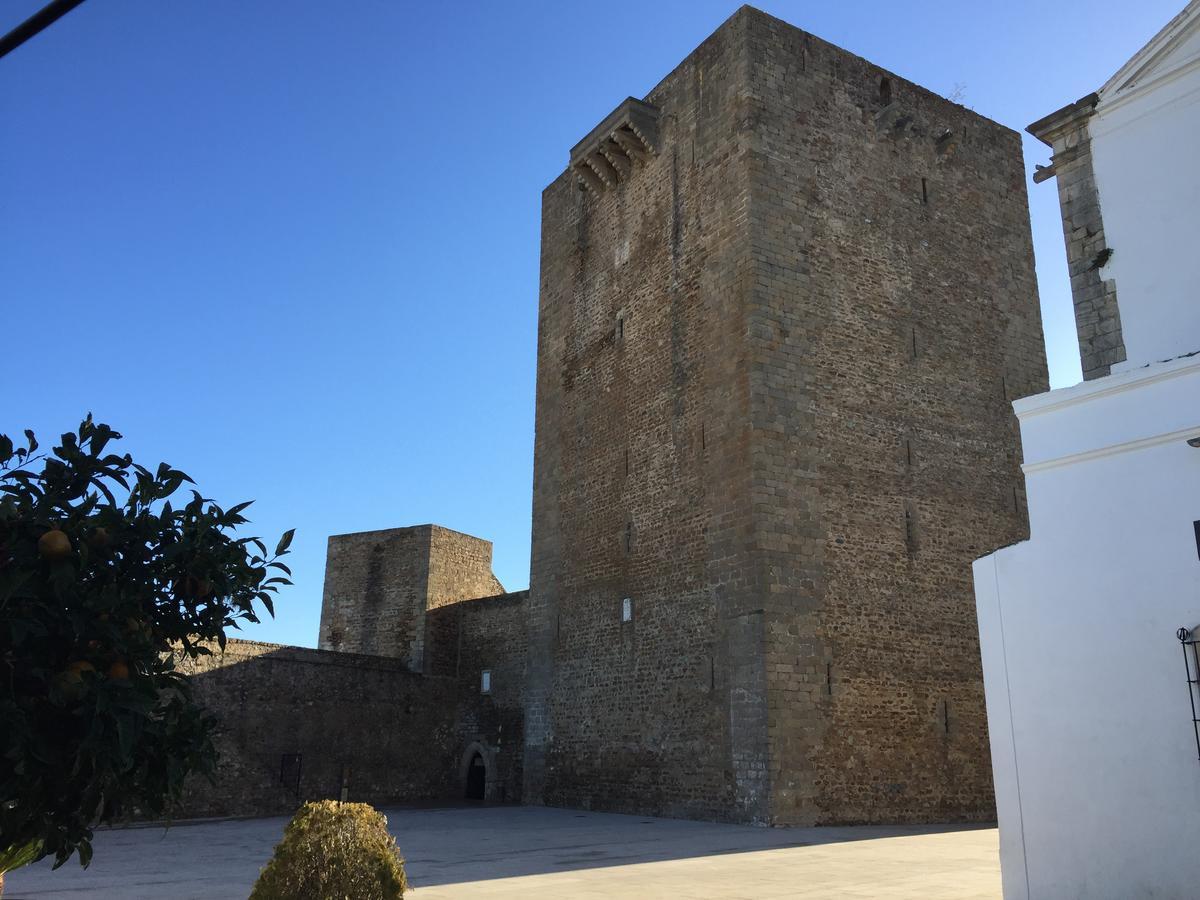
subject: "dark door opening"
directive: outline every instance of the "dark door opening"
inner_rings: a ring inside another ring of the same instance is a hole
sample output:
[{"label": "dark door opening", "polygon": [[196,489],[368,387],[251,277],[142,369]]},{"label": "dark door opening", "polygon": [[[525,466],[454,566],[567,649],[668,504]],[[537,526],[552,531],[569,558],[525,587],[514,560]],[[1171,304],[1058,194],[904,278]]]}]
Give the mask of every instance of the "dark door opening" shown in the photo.
[{"label": "dark door opening", "polygon": [[480,753],[476,752],[473,757],[468,768],[465,798],[469,800],[483,800],[485,795],[486,767],[483,759]]}]

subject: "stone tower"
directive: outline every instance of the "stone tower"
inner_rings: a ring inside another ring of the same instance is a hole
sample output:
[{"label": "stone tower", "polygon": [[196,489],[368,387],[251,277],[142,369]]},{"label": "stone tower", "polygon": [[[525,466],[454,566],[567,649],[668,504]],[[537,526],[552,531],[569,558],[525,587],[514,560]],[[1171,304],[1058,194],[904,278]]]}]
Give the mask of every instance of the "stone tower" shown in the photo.
[{"label": "stone tower", "polygon": [[431,610],[470,599],[503,594],[503,588],[491,571],[492,543],[433,524],[330,536],[328,544],[319,637],[320,649],[402,658],[414,673],[426,669],[427,614]]},{"label": "stone tower", "polygon": [[1020,140],[1016,133],[772,17],[743,7],[644,98],[626,100],[571,151],[569,167],[544,191],[524,780],[526,802],[632,812],[788,824],[978,820],[994,816],[970,561],[1027,533],[1018,443],[1010,401],[1047,387]]}]

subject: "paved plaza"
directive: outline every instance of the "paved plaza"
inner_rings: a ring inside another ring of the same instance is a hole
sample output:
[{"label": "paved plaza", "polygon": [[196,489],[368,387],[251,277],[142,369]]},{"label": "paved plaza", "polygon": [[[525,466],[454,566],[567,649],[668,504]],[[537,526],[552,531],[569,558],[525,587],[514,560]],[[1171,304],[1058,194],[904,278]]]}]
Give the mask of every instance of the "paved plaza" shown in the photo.
[{"label": "paved plaza", "polygon": [[[493,900],[561,900],[565,898],[912,898],[922,900],[997,900],[1001,897],[996,829],[882,827],[775,829],[530,807],[493,807],[420,810],[385,810],[405,858],[415,900],[486,898]],[[73,861],[56,872],[45,862],[10,874],[4,900],[35,898],[119,898],[123,900],[244,900],[287,822],[286,817],[100,831],[97,835],[95,861],[84,871]]]}]

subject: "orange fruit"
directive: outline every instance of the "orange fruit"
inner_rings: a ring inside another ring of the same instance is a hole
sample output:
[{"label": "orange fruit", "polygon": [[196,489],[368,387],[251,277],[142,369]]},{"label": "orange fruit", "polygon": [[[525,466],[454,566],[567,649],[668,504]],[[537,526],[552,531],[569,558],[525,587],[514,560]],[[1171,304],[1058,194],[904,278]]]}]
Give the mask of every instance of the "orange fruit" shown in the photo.
[{"label": "orange fruit", "polygon": [[95,550],[101,550],[110,546],[112,542],[111,536],[107,529],[103,527],[97,527],[91,533],[88,538],[88,543],[91,548]]},{"label": "orange fruit", "polygon": [[211,583],[207,580],[191,574],[189,574],[181,582],[177,581],[174,586],[174,591],[178,595],[181,589],[184,596],[191,598],[201,599],[208,596],[212,591]]},{"label": "orange fruit", "polygon": [[67,672],[72,672],[79,674],[85,671],[95,671],[95,667],[91,662],[84,660],[78,660],[69,664],[67,668]]},{"label": "orange fruit", "polygon": [[149,641],[154,638],[154,631],[149,622],[138,618],[130,617],[125,620],[126,624],[125,631],[131,638]]},{"label": "orange fruit", "polygon": [[43,534],[38,540],[38,550],[41,557],[49,561],[58,561],[70,557],[72,546],[69,538],[62,530],[54,529]]},{"label": "orange fruit", "polygon": [[63,698],[70,700],[78,699],[82,694],[84,690],[83,680],[78,671],[65,670],[55,675],[53,687]]},{"label": "orange fruit", "polygon": [[124,660],[118,659],[110,665],[108,672],[109,679],[124,681],[129,679],[130,675],[130,670],[128,665]]}]

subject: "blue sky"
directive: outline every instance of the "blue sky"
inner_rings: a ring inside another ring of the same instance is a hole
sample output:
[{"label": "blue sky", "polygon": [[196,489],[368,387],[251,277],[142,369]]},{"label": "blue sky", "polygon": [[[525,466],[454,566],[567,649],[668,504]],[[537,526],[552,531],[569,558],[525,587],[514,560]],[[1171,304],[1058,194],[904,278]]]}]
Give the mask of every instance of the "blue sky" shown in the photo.
[{"label": "blue sky", "polygon": [[[495,541],[495,572],[510,590],[528,584],[540,191],[564,169],[569,149],[624,97],[643,95],[737,8],[711,0],[415,4],[377,0],[205,0],[201,3],[91,0],[0,62],[0,303],[5,377],[0,432],[31,427],[51,439],[90,411],[126,434],[125,447],[144,462],[170,461],[226,506],[251,497],[254,530],[271,538],[293,526],[295,585],[280,599],[277,619],[246,630],[249,638],[310,645],[316,641],[326,537],[335,533],[435,522]],[[962,86],[966,106],[1016,129],[1095,89],[1183,6],[1183,0],[1032,2],[764,2],[759,7],[945,95]],[[1029,187],[1052,384],[1071,385],[1080,376],[1054,183]],[[45,0],[2,0],[0,31],[7,31]],[[1027,169],[1049,157],[1045,147],[1026,137]]]}]

